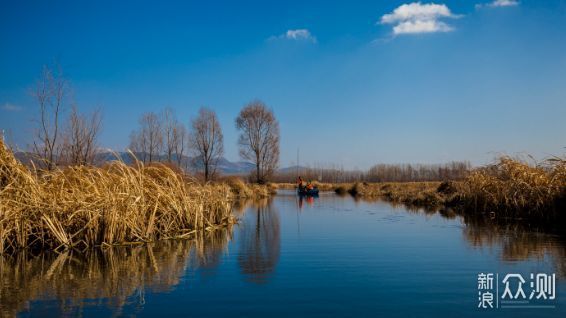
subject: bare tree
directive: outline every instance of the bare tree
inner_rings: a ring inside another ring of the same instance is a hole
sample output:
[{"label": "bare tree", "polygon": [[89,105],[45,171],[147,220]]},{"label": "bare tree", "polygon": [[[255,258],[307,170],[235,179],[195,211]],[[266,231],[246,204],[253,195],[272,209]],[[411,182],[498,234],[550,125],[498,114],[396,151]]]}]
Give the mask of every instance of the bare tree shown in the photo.
[{"label": "bare tree", "polygon": [[33,149],[36,154],[44,164],[46,169],[51,170],[56,166],[56,160],[58,159],[60,148],[60,118],[64,110],[66,101],[70,91],[70,87],[68,82],[63,76],[60,68],[57,64],[53,69],[44,65],[41,76],[32,90],[31,94],[38,104],[39,108],[39,117],[37,120],[39,128],[36,130],[33,145]]},{"label": "bare tree", "polygon": [[166,161],[170,163],[172,162],[173,154],[175,146],[174,137],[174,132],[177,122],[175,114],[173,109],[168,107],[163,110],[161,114],[163,134],[164,140],[163,139],[166,158]]},{"label": "bare tree", "polygon": [[138,159],[145,163],[147,158],[146,157],[146,153],[143,151],[144,147],[142,139],[143,137],[141,133],[141,131],[135,130],[133,130],[130,134],[129,138],[130,140],[129,147],[128,145],[128,150],[133,152],[137,157],[137,159]]},{"label": "bare tree", "polygon": [[162,124],[159,117],[154,112],[143,113],[139,120],[140,130],[138,131],[133,131],[130,135],[130,149],[138,155],[141,155],[143,163],[156,161],[161,153],[163,145]]},{"label": "bare tree", "polygon": [[73,105],[69,116],[68,125],[63,136],[63,142],[61,154],[67,164],[74,165],[82,165],[93,164],[97,149],[97,138],[101,128],[101,123],[102,117],[99,109],[88,115],[79,113],[76,106]]},{"label": "bare tree", "polygon": [[175,142],[174,143],[175,147],[174,148],[174,156],[178,167],[182,167],[183,162],[183,158],[185,154],[186,150],[186,146],[188,142],[187,139],[188,131],[182,123],[178,123],[178,124],[175,128],[173,133]]},{"label": "bare tree", "polygon": [[186,129],[183,124],[178,121],[174,111],[170,108],[165,108],[162,113],[164,145],[165,153],[167,162],[171,163],[175,160],[180,168],[183,155],[185,151],[186,137]]},{"label": "bare tree", "polygon": [[239,115],[236,119],[236,128],[241,131],[239,139],[240,153],[241,157],[254,163],[256,167],[255,178],[258,183],[264,183],[275,171],[277,167],[279,159],[279,125],[272,110],[268,109],[262,101],[256,100],[251,102],[241,110]]},{"label": "bare tree", "polygon": [[215,175],[218,161],[223,156],[223,134],[217,117],[215,112],[206,108],[200,108],[198,117],[194,118],[192,121],[190,136],[190,143],[192,151],[196,154],[196,159],[197,161],[204,171],[204,177],[205,181],[209,180]]}]

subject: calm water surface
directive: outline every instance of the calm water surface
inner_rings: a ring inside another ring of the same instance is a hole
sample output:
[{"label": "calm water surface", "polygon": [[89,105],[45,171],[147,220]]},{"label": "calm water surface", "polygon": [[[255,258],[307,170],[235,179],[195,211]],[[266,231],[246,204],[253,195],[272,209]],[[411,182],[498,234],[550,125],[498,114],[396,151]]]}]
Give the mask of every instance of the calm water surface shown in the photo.
[{"label": "calm water surface", "polygon": [[[408,210],[404,207],[381,202],[364,202],[328,193],[313,200],[299,200],[292,191],[283,192],[272,199],[239,205],[236,211],[242,222],[228,229],[208,234],[191,241],[169,241],[147,246],[82,253],[27,255],[21,254],[9,257],[0,257],[0,307],[2,315],[37,316],[185,316],[307,316],[461,316],[480,317],[485,316],[566,317],[566,245],[559,237],[517,227],[473,222],[451,214]],[[504,308],[483,310],[478,309],[478,274],[482,273],[520,273],[528,280],[530,273],[556,273],[556,299],[543,303],[556,307],[523,309]]]}]

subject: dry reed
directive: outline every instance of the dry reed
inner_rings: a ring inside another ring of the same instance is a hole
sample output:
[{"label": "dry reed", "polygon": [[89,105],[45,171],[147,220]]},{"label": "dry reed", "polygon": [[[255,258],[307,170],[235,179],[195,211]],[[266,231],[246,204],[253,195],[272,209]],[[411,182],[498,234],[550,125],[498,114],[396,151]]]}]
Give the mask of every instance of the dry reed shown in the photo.
[{"label": "dry reed", "polygon": [[502,156],[496,163],[473,170],[463,181],[431,182],[356,183],[335,185],[335,191],[339,194],[349,193],[355,196],[366,198],[380,198],[393,202],[403,203],[409,206],[434,207],[448,206],[455,207],[466,213],[487,213],[495,215],[533,219],[540,218],[553,220],[565,217],[564,212],[566,208],[566,159],[554,158],[537,165],[530,165],[523,161]]},{"label": "dry reed", "polygon": [[559,217],[560,212],[565,208],[566,192],[566,160],[557,158],[545,161],[542,165],[530,165],[525,162],[507,157],[502,157],[494,164],[473,171],[460,186],[455,200],[468,209],[486,212],[503,213],[510,216],[533,217]]},{"label": "dry reed", "polygon": [[235,176],[229,176],[218,180],[219,183],[227,185],[236,199],[256,199],[265,198],[275,194],[277,189],[277,185],[271,183],[263,184],[247,183],[239,177]]},{"label": "dry reed", "polygon": [[110,163],[102,167],[81,166],[58,169],[51,172],[32,171],[17,161],[10,150],[0,141],[0,253],[26,248],[52,249],[73,248],[84,248],[136,242],[147,242],[162,239],[190,236],[199,230],[213,229],[218,226],[232,222],[231,207],[231,193],[229,187],[223,184],[202,186],[186,178],[163,165],[144,166],[140,163],[133,167],[118,161]]}]

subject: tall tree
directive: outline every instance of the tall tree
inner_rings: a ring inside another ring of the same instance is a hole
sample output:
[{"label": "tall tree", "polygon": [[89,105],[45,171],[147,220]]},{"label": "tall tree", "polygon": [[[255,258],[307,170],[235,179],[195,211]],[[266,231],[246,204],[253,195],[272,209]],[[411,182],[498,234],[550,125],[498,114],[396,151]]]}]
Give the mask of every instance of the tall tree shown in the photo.
[{"label": "tall tree", "polygon": [[236,128],[240,130],[239,143],[241,157],[254,163],[256,167],[255,178],[258,183],[265,183],[270,176],[274,173],[277,167],[279,159],[279,124],[274,115],[273,111],[268,108],[262,101],[254,100],[248,104],[240,111],[239,115],[236,119]]},{"label": "tall tree", "polygon": [[67,164],[76,165],[82,165],[93,164],[97,149],[97,140],[101,127],[102,116],[99,108],[90,114],[82,114],[78,112],[77,107],[73,104],[69,117],[68,124],[64,133],[63,137],[62,156]]},{"label": "tall tree", "polygon": [[183,155],[185,151],[186,135],[186,129],[184,125],[178,121],[174,110],[170,108],[165,108],[161,114],[163,126],[163,138],[165,154],[167,162],[171,163],[175,161],[180,168]]},{"label": "tall tree", "polygon": [[174,130],[175,141],[174,156],[178,167],[183,168],[187,168],[183,166],[183,158],[187,149],[186,145],[188,144],[187,138],[188,133],[186,127],[182,123],[178,123],[178,124]]},{"label": "tall tree", "polygon": [[130,149],[138,155],[141,155],[143,163],[152,162],[158,159],[161,153],[163,145],[162,123],[158,115],[152,112],[142,114],[139,120],[140,128],[138,131],[133,131],[130,136]]},{"label": "tall tree", "polygon": [[176,116],[172,108],[167,107],[162,111],[161,115],[163,126],[163,135],[164,141],[163,139],[164,147],[165,151],[166,161],[170,163],[172,162],[175,146],[175,136],[174,132],[177,124]]},{"label": "tall tree", "polygon": [[197,117],[192,120],[190,136],[190,144],[193,151],[196,155],[197,165],[203,168],[205,181],[209,180],[215,175],[218,162],[223,154],[223,136],[219,121],[215,112],[207,108],[201,108]]},{"label": "tall tree", "polygon": [[58,159],[61,148],[60,135],[60,119],[66,106],[67,98],[70,92],[70,87],[68,81],[63,77],[60,65],[55,65],[52,69],[48,65],[44,66],[40,77],[37,81],[35,86],[30,93],[36,101],[39,107],[38,128],[35,132],[33,144],[33,150],[43,163],[46,169],[51,170],[55,167]]}]

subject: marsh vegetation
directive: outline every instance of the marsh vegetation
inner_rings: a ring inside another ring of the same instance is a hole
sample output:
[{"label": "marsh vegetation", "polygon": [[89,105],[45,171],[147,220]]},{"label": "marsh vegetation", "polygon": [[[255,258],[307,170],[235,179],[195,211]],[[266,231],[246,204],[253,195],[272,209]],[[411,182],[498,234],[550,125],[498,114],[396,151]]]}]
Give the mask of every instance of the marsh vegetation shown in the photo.
[{"label": "marsh vegetation", "polygon": [[198,231],[207,230],[233,222],[231,211],[231,189],[224,184],[208,184],[203,186],[194,180],[188,179],[163,164],[145,165],[139,162],[132,167],[118,161],[100,167],[90,166],[77,166],[47,171],[32,171],[17,161],[6,147],[0,142],[0,252],[28,248],[54,249],[73,248],[84,249],[90,247],[139,242],[146,242],[162,239],[191,236]]},{"label": "marsh vegetation", "polygon": [[[370,198],[378,198],[411,206],[418,206],[430,208],[441,208],[450,207],[465,213],[482,214],[531,220],[556,220],[565,218],[566,204],[566,160],[562,158],[552,158],[537,164],[530,164],[525,161],[508,157],[502,157],[493,164],[460,172],[456,174],[458,178],[441,181],[375,182],[368,182],[362,181],[350,183],[315,183],[322,190],[331,190],[341,195],[350,194],[357,197]],[[293,188],[295,184],[289,183],[283,183],[280,187]],[[407,178],[407,174],[401,174],[403,179]]]}]

